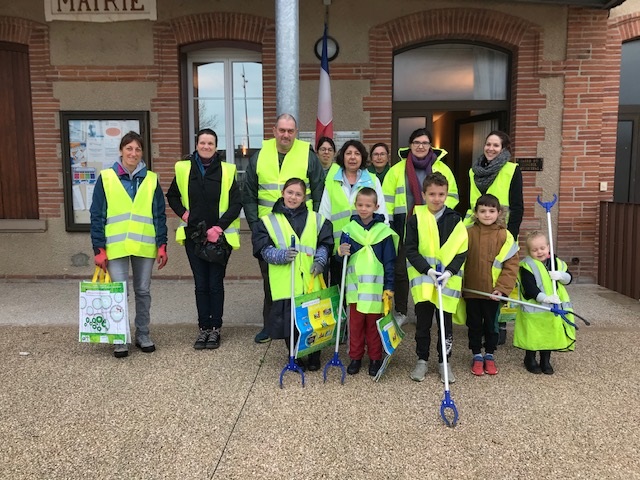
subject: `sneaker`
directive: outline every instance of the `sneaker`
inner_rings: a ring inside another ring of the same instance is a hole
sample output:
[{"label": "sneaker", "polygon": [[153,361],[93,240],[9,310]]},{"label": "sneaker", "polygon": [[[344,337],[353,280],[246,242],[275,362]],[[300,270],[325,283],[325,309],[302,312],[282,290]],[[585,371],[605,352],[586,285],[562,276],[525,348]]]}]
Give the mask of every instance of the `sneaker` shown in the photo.
[{"label": "sneaker", "polygon": [[215,328],[209,332],[209,334],[205,344],[205,348],[208,349],[217,349],[220,345],[221,336],[220,334],[220,330],[219,328]]},{"label": "sneaker", "polygon": [[492,354],[486,354],[484,358],[484,372],[489,375],[496,375],[498,372],[497,368],[495,364],[495,360]]},{"label": "sneaker", "polygon": [[128,356],[129,350],[128,344],[116,344],[114,350],[114,357],[119,358],[123,358]]},{"label": "sneaker", "polygon": [[378,372],[382,365],[382,360],[371,360],[369,366],[369,370],[368,372],[370,376],[376,376]]},{"label": "sneaker", "polygon": [[268,333],[267,333],[266,329],[263,328],[254,338],[255,343],[267,343],[271,341],[271,339]]},{"label": "sneaker", "polygon": [[401,327],[408,322],[408,320],[407,315],[396,311],[393,315],[397,325]]},{"label": "sneaker", "polygon": [[199,350],[203,350],[206,346],[207,340],[209,336],[210,330],[206,330],[201,328],[194,344],[194,349]]},{"label": "sneaker", "polygon": [[422,382],[426,376],[427,370],[427,361],[425,360],[419,359],[416,364],[410,375],[411,379],[418,382]]},{"label": "sneaker", "polygon": [[[451,365],[448,361],[447,364],[447,369],[448,379],[449,383],[455,383],[455,375],[454,377],[452,370]],[[445,381],[444,376],[444,363],[439,363],[439,371],[441,378],[442,383],[446,382]]]},{"label": "sneaker", "polygon": [[351,375],[354,375],[359,373],[361,366],[361,360],[352,360],[347,368],[347,373]]},{"label": "sneaker", "polygon": [[474,355],[472,362],[472,365],[471,370],[473,374],[477,376],[481,376],[485,374],[484,367],[484,361],[482,356],[480,355]]},{"label": "sneaker", "polygon": [[136,336],[135,343],[136,347],[138,347],[141,351],[145,353],[149,353],[154,352],[156,348],[154,343],[151,339],[148,334],[141,334]]}]

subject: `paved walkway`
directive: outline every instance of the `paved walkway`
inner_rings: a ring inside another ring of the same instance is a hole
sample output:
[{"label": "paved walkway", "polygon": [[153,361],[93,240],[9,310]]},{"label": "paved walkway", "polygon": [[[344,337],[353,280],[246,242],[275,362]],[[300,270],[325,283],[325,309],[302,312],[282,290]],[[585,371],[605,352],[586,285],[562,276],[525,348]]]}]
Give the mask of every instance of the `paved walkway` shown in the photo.
[{"label": "paved walkway", "polygon": [[[364,371],[340,384],[335,370],[325,385],[319,372],[307,373],[305,389],[295,374],[286,374],[284,390],[278,387],[278,377],[287,356],[283,341],[259,346],[252,341],[260,319],[261,287],[260,282],[229,282],[222,345],[217,351],[195,351],[192,347],[196,327],[191,282],[154,281],[152,333],[159,349],[148,355],[134,349],[127,359],[115,359],[108,346],[77,343],[77,281],[47,281],[39,282],[0,282],[0,476],[4,479],[267,479],[322,478],[348,479],[427,478],[473,479],[482,478],[640,478],[640,404],[638,362],[640,354],[640,304],[595,285],[569,286],[576,310],[591,319],[593,326],[580,328],[577,351],[551,355],[556,372],[553,376],[527,374],[522,365],[522,352],[510,346],[499,349],[497,360],[501,372],[495,377],[472,377],[464,327],[456,327],[452,364],[457,378],[451,392],[461,417],[454,429],[444,427],[438,414],[443,389],[432,363],[425,382],[412,382],[407,375],[415,362],[412,324],[386,375],[376,384]],[[341,358],[346,364],[347,354],[341,349]]]}]

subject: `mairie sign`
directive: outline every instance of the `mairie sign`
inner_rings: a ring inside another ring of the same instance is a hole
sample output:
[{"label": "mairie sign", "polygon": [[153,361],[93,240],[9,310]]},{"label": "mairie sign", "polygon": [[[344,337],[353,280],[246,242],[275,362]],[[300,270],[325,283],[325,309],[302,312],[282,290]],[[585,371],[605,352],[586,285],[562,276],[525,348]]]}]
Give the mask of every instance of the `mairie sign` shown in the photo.
[{"label": "mairie sign", "polygon": [[156,0],[44,0],[45,18],[48,22],[57,20],[68,21],[99,22],[106,22],[140,20],[148,20],[155,21],[157,17],[157,11]]}]

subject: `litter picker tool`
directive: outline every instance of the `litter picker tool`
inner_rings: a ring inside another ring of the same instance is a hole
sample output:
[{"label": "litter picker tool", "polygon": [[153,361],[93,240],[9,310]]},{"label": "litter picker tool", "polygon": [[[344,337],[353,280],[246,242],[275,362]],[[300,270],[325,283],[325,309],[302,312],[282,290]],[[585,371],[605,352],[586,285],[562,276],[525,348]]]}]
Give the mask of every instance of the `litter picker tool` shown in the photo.
[{"label": "litter picker tool", "polygon": [[[440,338],[443,360],[444,386],[444,397],[440,409],[440,414],[445,424],[450,427],[455,427],[458,419],[458,412],[454,402],[450,395],[448,371],[448,363],[445,335],[445,325],[443,305],[442,294],[442,285],[440,281],[436,281],[438,296],[439,324],[440,326]],[[447,410],[451,410],[454,419],[450,420],[447,416]],[[435,268],[441,273],[445,272],[442,266],[439,265]]]},{"label": "litter picker tool", "polygon": [[[553,240],[551,219],[551,215],[550,213],[551,209],[557,201],[557,196],[555,193],[553,196],[553,201],[547,202],[542,202],[540,196],[537,196],[537,201],[539,205],[546,209],[547,222],[548,228],[548,234],[550,249],[551,271],[556,271],[555,262]],[[553,294],[556,295],[557,293],[557,285],[555,280],[552,280]]]},{"label": "litter picker tool", "polygon": [[[295,319],[295,260],[290,263],[291,267],[291,296],[290,319],[289,359],[288,362],[281,372],[280,377],[280,388],[283,388],[283,377],[287,371],[292,371],[300,374],[301,378],[302,388],[305,384],[305,379],[303,370],[295,361],[294,339]],[[291,248],[295,248],[295,236],[291,235]]]},{"label": "litter picker tool", "polygon": [[509,302],[551,312],[560,317],[568,324],[576,329],[578,329],[577,325],[569,320],[566,315],[570,314],[581,319],[587,326],[591,325],[589,321],[575,312],[565,310],[560,308],[560,306],[554,304],[549,307],[543,305],[535,304],[499,295],[495,295],[477,290],[467,288],[463,288],[463,291],[474,294],[485,296],[493,299],[495,298]]},{"label": "litter picker tool", "polygon": [[[345,282],[348,258],[348,255],[344,255],[342,264],[341,281],[340,296],[338,312],[338,317],[336,327],[336,333],[334,355],[327,363],[324,368],[323,374],[324,382],[327,380],[327,374],[330,367],[339,367],[342,373],[341,378],[341,384],[344,384],[346,373],[345,367],[341,361],[338,354],[340,337],[342,316],[343,314],[343,308],[345,288]],[[347,241],[349,240],[349,234],[345,234]]]}]

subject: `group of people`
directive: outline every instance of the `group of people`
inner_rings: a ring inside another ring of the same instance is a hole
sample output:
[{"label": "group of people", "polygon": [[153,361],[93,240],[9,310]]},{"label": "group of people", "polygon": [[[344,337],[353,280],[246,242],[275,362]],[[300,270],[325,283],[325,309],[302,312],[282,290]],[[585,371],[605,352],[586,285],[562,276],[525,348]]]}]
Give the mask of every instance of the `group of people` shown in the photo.
[{"label": "group of people", "polygon": [[[252,233],[253,252],[264,280],[263,329],[254,337],[258,344],[282,338],[289,349],[290,329],[291,297],[322,289],[323,276],[334,286],[344,279],[349,317],[349,374],[359,373],[366,350],[369,358],[369,375],[376,375],[382,363],[383,351],[376,324],[391,299],[396,303],[394,315],[400,325],[406,322],[409,290],[415,303],[417,363],[409,375],[414,381],[423,381],[427,372],[433,317],[440,304],[437,291],[441,290],[445,324],[445,351],[437,343],[439,372],[444,378],[443,355],[451,355],[453,320],[466,322],[473,375],[498,374],[494,353],[501,340],[497,321],[501,297],[509,296],[518,282],[521,299],[539,305],[571,307],[565,287],[572,279],[564,261],[549,258],[549,242],[545,235],[534,231],[527,236],[528,255],[520,262],[517,239],[523,215],[522,175],[517,164],[511,161],[510,139],[504,132],[494,131],[487,135],[482,154],[474,161],[470,173],[470,207],[464,217],[454,210],[459,201],[456,179],[444,160],[448,152],[432,145],[432,134],[422,127],[411,134],[408,147],[399,149],[399,161],[391,167],[389,146],[377,142],[369,152],[359,140],[348,140],[337,153],[332,138],[319,138],[315,151],[309,143],[299,140],[296,119],[287,113],[277,117],[272,136],[249,160],[242,192],[237,184],[235,165],[220,161],[215,131],[206,128],[197,133],[196,151],[175,165],[175,176],[166,194],[169,206],[182,221],[175,239],[184,246],[194,278],[199,327],[194,349],[219,348],[223,321],[225,264],[202,256],[202,243],[239,249],[239,217],[242,207]],[[96,264],[109,272],[115,281],[126,280],[131,262],[136,303],[135,344],[145,353],[156,349],[149,335],[149,284],[154,260],[160,269],[167,263],[167,230],[163,195],[156,175],[146,169],[142,156],[142,138],[132,131],[122,138],[119,159],[97,179],[91,211],[91,235]],[[525,350],[524,366],[531,372],[551,374],[550,351],[574,349],[575,332],[555,314],[532,307],[521,309],[515,324],[514,345]],[[312,371],[320,369],[320,351],[298,364]],[[115,345],[114,356],[127,356],[128,345]],[[462,288],[485,292],[485,296],[465,292]],[[449,362],[448,381],[455,381]]]}]

